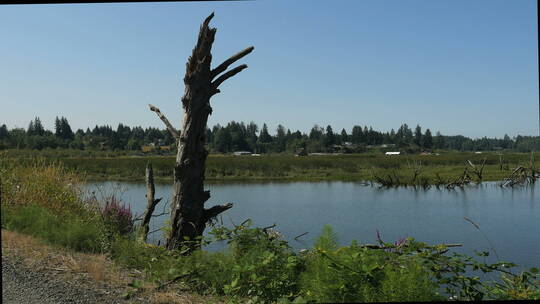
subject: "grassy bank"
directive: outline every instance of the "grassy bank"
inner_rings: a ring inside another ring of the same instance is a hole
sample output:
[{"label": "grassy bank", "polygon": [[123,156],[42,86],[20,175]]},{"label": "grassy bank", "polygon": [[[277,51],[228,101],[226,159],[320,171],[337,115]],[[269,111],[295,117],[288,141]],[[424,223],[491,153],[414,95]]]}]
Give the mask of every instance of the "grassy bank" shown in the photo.
[{"label": "grassy bank", "polygon": [[[478,154],[462,152],[446,152],[439,155],[410,155],[388,156],[379,154],[331,155],[300,157],[289,155],[263,155],[259,157],[248,156],[210,155],[207,160],[206,177],[208,181],[258,181],[271,180],[294,181],[370,181],[377,182],[380,178],[397,177],[406,184],[438,184],[449,183],[463,174],[465,168],[472,169],[468,161],[479,167],[485,161],[482,177],[482,181],[493,181],[502,180],[508,176],[513,168],[531,164],[531,153],[516,153],[500,155],[493,153]],[[146,163],[152,162],[155,178],[159,181],[172,181],[174,156],[134,156],[112,155],[114,157],[67,157],[62,153],[55,155],[48,152],[43,155],[49,161],[57,160],[62,162],[65,166],[85,175],[88,180],[97,181],[109,180],[128,181],[143,181]],[[8,158],[15,162],[24,163],[33,162],[32,158],[13,153]],[[533,166],[540,167],[540,156],[532,161]]]},{"label": "grassy bank", "polygon": [[[85,201],[80,197],[78,176],[60,165],[52,165],[40,162],[26,166],[0,159],[2,211],[2,229],[20,232],[40,239],[52,245],[78,252],[104,255],[116,265],[139,271],[142,275],[129,283],[133,290],[125,297],[131,297],[141,292],[183,288],[202,295],[213,295],[226,302],[271,303],[409,301],[442,301],[449,298],[442,292],[462,300],[501,299],[540,299],[540,282],[537,278],[538,268],[517,274],[511,272],[513,264],[506,262],[486,264],[467,256],[451,253],[450,248],[444,245],[431,246],[411,239],[388,242],[381,240],[375,245],[364,245],[353,241],[349,246],[338,246],[335,235],[327,225],[313,247],[301,252],[295,252],[277,231],[252,227],[249,222],[231,228],[215,225],[205,242],[225,241],[229,244],[224,250],[216,252],[197,251],[188,256],[156,246],[144,244],[136,240],[135,231],[125,219],[129,210],[119,208],[117,213],[106,212],[94,201]],[[477,277],[468,275],[467,270],[501,273],[501,281],[482,281]],[[483,257],[489,253],[478,253]]]}]

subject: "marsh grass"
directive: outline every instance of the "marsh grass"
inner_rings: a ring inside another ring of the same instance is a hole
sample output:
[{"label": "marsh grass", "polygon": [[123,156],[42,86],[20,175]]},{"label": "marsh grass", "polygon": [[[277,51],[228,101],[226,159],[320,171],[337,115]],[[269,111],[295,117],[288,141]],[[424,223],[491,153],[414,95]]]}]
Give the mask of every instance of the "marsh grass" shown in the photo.
[{"label": "marsh grass", "polygon": [[[509,174],[508,170],[502,170],[501,162],[505,163],[506,168],[514,168],[531,162],[530,153],[513,153],[501,155],[493,153],[476,154],[465,152],[443,152],[439,155],[409,155],[389,156],[374,153],[330,155],[299,157],[286,154],[271,154],[258,157],[222,155],[209,155],[206,164],[206,179],[210,181],[254,181],[271,180],[294,181],[324,181],[328,180],[351,181],[376,181],[376,176],[384,178],[395,173],[405,184],[421,186],[423,184],[435,185],[443,180],[452,180],[461,174],[470,161],[475,164],[480,164],[486,159],[482,177],[484,181],[502,180]],[[150,161],[153,165],[156,181],[172,181],[174,156],[154,156],[134,157],[119,155],[112,157],[68,157],[54,156],[51,151],[46,158],[49,162],[60,161],[67,168],[86,174],[87,178],[94,181],[107,180],[140,181],[144,180],[146,163]],[[31,158],[19,157],[16,153],[7,158],[17,162],[32,162]],[[414,164],[421,164],[422,171],[413,182]],[[533,164],[540,167],[540,160],[533,160]]]}]

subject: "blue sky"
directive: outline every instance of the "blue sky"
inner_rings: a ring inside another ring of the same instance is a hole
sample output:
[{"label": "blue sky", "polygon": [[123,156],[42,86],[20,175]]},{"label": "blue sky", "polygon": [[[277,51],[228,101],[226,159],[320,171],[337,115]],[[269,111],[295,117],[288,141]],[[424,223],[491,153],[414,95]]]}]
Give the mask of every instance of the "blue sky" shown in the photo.
[{"label": "blue sky", "polygon": [[406,122],[411,128],[417,125],[448,135],[483,136],[495,137],[538,134],[538,54],[536,0],[432,0],[280,1],[256,0],[235,2],[64,4],[0,6],[0,124],[26,128],[33,116],[39,116],[46,127],[52,130],[55,116],[65,116],[74,129],[106,124],[116,127],[119,123],[164,128],[156,115],[148,110],[148,102],[158,106],[177,127],[181,125],[182,114],[179,99],[182,93],[185,63],[194,45],[201,21],[214,10],[215,16],[211,24],[218,29],[213,49],[214,66],[245,47],[253,45],[255,50],[236,64],[246,63],[249,68],[221,85],[221,93],[212,98],[213,113],[209,120],[209,126],[235,121],[266,123],[273,132],[279,123],[292,130],[307,132],[315,124],[350,130],[354,124],[373,126],[375,130],[388,131]]}]

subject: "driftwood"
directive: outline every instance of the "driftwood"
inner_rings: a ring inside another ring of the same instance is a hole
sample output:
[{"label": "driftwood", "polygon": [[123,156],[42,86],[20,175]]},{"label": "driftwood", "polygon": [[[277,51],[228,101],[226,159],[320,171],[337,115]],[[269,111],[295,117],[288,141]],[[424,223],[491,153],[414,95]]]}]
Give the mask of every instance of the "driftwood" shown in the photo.
[{"label": "driftwood", "polygon": [[475,166],[470,160],[467,160],[467,162],[472,169],[472,172],[476,175],[479,182],[481,182],[483,178],[483,171],[487,158],[484,158],[482,163],[480,167]]},{"label": "driftwood", "polygon": [[536,179],[540,178],[540,172],[534,169],[534,167],[528,168],[520,166],[515,169],[512,172],[500,185],[502,187],[513,187],[517,185],[532,184],[536,182]]},{"label": "driftwood", "polygon": [[232,207],[231,203],[220,205],[205,209],[204,204],[210,197],[210,191],[204,191],[205,163],[208,153],[205,147],[205,134],[208,116],[212,113],[210,98],[220,92],[219,87],[222,83],[247,67],[244,63],[226,72],[230,65],[252,52],[254,48],[249,47],[229,58],[212,70],[211,63],[212,58],[211,49],[217,29],[209,27],[209,23],[215,14],[211,13],[204,21],[200,28],[197,43],[186,65],[186,73],[184,78],[185,90],[181,101],[184,112],[183,125],[181,132],[177,131],[157,107],[150,105],[150,110],[155,112],[164,123],[169,131],[177,140],[178,151],[174,168],[174,177],[173,196],[171,204],[171,232],[166,242],[166,246],[169,250],[178,249],[184,245],[194,249],[200,247],[200,242],[195,241],[203,234],[207,222],[219,214]]},{"label": "driftwood", "polygon": [[466,185],[470,183],[472,180],[467,167],[464,168],[463,174],[454,181],[446,185],[446,188],[449,189],[454,189],[456,186],[462,188]]},{"label": "driftwood", "polygon": [[140,231],[140,239],[142,242],[146,242],[147,237],[149,230],[149,223],[151,219],[156,206],[163,198],[156,199],[154,198],[155,194],[155,189],[153,177],[153,171],[152,167],[150,163],[148,163],[146,169],[146,180],[147,192],[146,196],[147,200],[147,207],[142,219]]},{"label": "driftwood", "polygon": [[[363,245],[359,245],[359,247],[373,249],[394,249],[398,247],[399,246],[394,245],[390,246],[384,246],[372,244],[361,244]],[[460,244],[439,244],[442,245],[445,247],[461,247],[464,245]],[[403,245],[401,246],[405,246],[407,245]]]}]

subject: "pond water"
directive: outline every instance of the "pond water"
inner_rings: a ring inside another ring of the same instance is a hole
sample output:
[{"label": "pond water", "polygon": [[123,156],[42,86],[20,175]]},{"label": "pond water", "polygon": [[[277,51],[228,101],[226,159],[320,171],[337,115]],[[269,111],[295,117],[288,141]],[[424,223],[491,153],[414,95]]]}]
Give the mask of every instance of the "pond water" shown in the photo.
[{"label": "pond water", "polygon": [[[392,242],[402,237],[411,237],[429,244],[450,243],[461,243],[464,247],[452,249],[457,252],[473,255],[474,250],[491,252],[487,262],[496,262],[494,250],[501,260],[512,262],[524,267],[540,267],[540,195],[540,182],[532,186],[513,188],[501,188],[495,183],[485,183],[460,190],[433,189],[417,190],[410,188],[384,189],[353,182],[294,182],[290,183],[206,184],[212,196],[207,203],[207,207],[228,202],[234,203],[234,207],[222,214],[221,219],[225,225],[239,224],[250,217],[255,226],[263,227],[276,224],[276,230],[280,231],[295,249],[309,248],[320,233],[324,224],[330,224],[338,236],[341,244],[348,244],[353,238],[362,243],[376,243],[376,231],[379,231],[383,240]],[[114,192],[121,195],[123,201],[130,204],[133,212],[139,215],[145,211],[145,183],[104,182],[88,184],[88,190],[103,194]],[[165,198],[156,208],[155,214],[161,213],[168,206],[172,191],[172,184],[156,184],[156,196]],[[150,230],[162,227],[169,214],[152,219]],[[160,232],[149,235],[149,241],[156,243],[163,237]],[[475,222],[480,230],[464,219],[466,217]],[[295,237],[308,231],[296,242]]]}]

